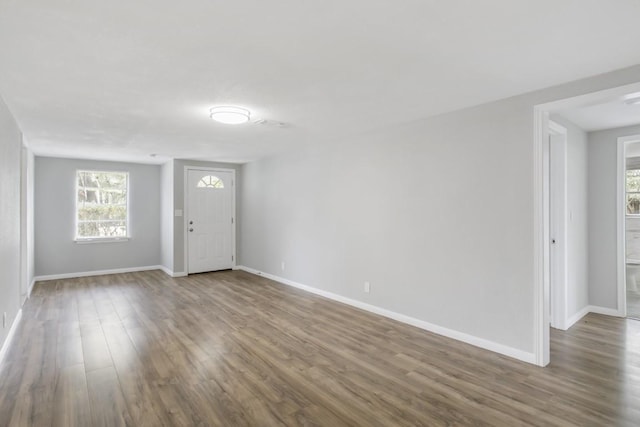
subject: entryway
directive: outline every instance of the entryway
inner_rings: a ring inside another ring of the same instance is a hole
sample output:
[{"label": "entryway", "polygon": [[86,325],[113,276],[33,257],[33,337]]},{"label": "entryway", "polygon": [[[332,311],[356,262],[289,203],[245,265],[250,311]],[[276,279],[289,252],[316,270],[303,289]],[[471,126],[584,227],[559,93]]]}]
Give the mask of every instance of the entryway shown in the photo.
[{"label": "entryway", "polygon": [[620,291],[626,295],[626,313],[627,317],[640,320],[640,135],[622,138],[619,142],[624,160],[624,202],[625,206],[622,220],[624,224],[625,266],[626,277],[624,282],[625,289]]},{"label": "entryway", "polygon": [[188,168],[186,181],[187,191],[186,215],[187,255],[187,274],[230,269],[235,265],[234,245],[235,231],[235,220],[234,216],[235,208],[235,171],[219,169],[194,169]]},{"label": "entryway", "polygon": [[[632,290],[635,286],[626,286],[625,277],[629,275],[629,285],[640,284],[640,275],[636,275],[636,259],[629,263],[625,257],[625,229],[624,152],[621,148],[631,134],[637,134],[640,127],[637,108],[640,108],[640,82],[628,85],[538,105],[534,109],[534,141],[535,153],[534,222],[535,236],[534,265],[536,289],[535,323],[536,327],[534,345],[537,365],[546,366],[550,361],[549,325],[561,329],[569,328],[589,312],[612,316],[625,317],[627,310],[627,289]],[[556,121],[568,130],[567,138],[562,139],[562,129],[557,130],[551,121]],[[563,165],[569,175],[563,175]]]}]

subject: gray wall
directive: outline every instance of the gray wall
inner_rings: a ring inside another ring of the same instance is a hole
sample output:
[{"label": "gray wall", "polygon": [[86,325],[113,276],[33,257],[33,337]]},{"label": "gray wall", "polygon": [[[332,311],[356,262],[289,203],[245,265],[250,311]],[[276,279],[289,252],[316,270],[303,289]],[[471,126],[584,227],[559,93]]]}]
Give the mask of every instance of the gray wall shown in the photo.
[{"label": "gray wall", "polygon": [[[151,165],[40,157],[35,158],[35,274],[39,276],[160,265],[161,261],[160,193],[161,167],[157,165]],[[130,229],[131,239],[125,242],[80,244],[74,242],[75,174],[77,169],[117,171],[127,171],[130,175]]]},{"label": "gray wall", "polygon": [[[182,210],[184,213],[184,170],[185,166],[232,169],[236,170],[236,180],[240,181],[239,172],[241,165],[235,164],[187,160],[174,160],[174,172],[173,176],[174,184],[174,210]],[[173,230],[174,234],[173,243],[173,271],[177,273],[185,272],[184,257],[184,250],[185,228],[184,217],[174,217],[174,223]],[[236,211],[241,212],[241,200],[236,189]],[[236,227],[237,233],[241,226],[240,222],[237,218]],[[235,189],[239,188],[237,181]],[[238,240],[238,233],[235,240]]]},{"label": "gray wall", "polygon": [[[21,160],[22,138],[21,132],[12,115],[0,97],[0,258],[0,346],[4,343],[10,328],[21,306],[20,294],[21,262],[21,244],[20,240],[21,222]],[[7,326],[2,329],[1,316],[7,312]]]},{"label": "gray wall", "polygon": [[[634,67],[613,73],[437,117],[339,141],[308,141],[301,149],[244,165],[241,186],[242,211],[241,260],[246,266],[420,319],[428,322],[531,353],[534,347],[533,218],[533,105],[636,82],[640,67]],[[363,281],[371,281],[371,294],[363,294]],[[286,261],[286,271],[281,271],[281,261]]]},{"label": "gray wall", "polygon": [[21,231],[20,235],[21,245],[21,302],[23,303],[28,296],[35,275],[34,262],[34,166],[35,158],[32,152],[28,148],[23,146],[22,151],[21,190]]},{"label": "gray wall", "polygon": [[552,119],[567,128],[567,205],[568,209],[567,236],[568,257],[567,274],[568,279],[567,290],[567,318],[571,317],[589,305],[589,297],[588,270],[589,266],[588,235],[589,231],[588,222],[588,142],[587,133],[573,123],[559,116],[553,116]]},{"label": "gray wall", "polygon": [[[531,229],[533,211],[531,145],[522,139],[521,130],[533,132],[532,111],[521,103],[510,101],[464,111],[334,144],[318,145],[296,152],[245,165],[242,184],[243,208],[242,263],[247,266],[435,324],[531,352],[533,316],[532,259],[533,237]],[[369,295],[363,292],[364,281],[372,283]],[[505,116],[512,119],[498,131]],[[281,272],[281,261],[286,262],[286,270]]]},{"label": "gray wall", "polygon": [[640,126],[628,127],[589,133],[589,165],[588,169],[589,201],[589,286],[590,304],[606,308],[617,309],[617,267],[616,184],[617,162],[617,137],[640,134]]},{"label": "gray wall", "polygon": [[174,210],[173,204],[174,200],[173,194],[174,190],[173,176],[174,178],[174,161],[171,160],[161,166],[161,265],[173,272],[174,263],[173,258]]}]

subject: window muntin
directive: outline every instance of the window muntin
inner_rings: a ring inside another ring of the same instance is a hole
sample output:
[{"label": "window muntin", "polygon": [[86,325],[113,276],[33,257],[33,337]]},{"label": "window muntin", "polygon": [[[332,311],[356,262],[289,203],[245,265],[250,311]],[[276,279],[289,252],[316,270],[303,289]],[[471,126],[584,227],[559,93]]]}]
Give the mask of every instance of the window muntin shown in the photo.
[{"label": "window muntin", "polygon": [[78,170],[76,174],[76,240],[111,239],[128,238],[128,188],[129,174],[124,172],[89,171]]},{"label": "window muntin", "polygon": [[224,189],[224,183],[221,179],[216,176],[212,175],[202,177],[197,184],[197,188],[207,188]]},{"label": "window muntin", "polygon": [[626,211],[627,215],[640,215],[640,169],[631,169],[626,171]]}]

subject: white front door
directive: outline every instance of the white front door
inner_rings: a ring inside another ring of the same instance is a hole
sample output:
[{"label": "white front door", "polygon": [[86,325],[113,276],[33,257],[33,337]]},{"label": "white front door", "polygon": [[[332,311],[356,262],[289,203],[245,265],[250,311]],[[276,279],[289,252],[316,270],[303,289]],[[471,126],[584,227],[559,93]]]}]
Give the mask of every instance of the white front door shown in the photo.
[{"label": "white front door", "polygon": [[234,185],[232,172],[212,170],[188,170],[187,187],[187,207],[188,273],[195,273],[233,268],[233,245],[232,245]]}]

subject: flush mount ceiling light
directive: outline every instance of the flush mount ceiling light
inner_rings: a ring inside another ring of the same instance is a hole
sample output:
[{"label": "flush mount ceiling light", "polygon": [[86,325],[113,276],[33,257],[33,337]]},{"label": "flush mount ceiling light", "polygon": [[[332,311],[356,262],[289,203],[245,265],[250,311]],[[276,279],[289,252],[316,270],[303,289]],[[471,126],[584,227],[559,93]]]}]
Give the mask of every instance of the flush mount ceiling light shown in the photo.
[{"label": "flush mount ceiling light", "polygon": [[210,110],[210,118],[218,122],[225,124],[242,124],[248,122],[250,119],[250,111],[246,109],[240,107],[228,106],[220,106],[218,107],[212,107]]}]

